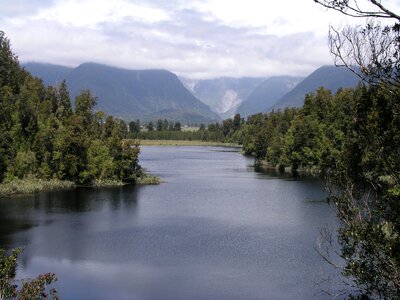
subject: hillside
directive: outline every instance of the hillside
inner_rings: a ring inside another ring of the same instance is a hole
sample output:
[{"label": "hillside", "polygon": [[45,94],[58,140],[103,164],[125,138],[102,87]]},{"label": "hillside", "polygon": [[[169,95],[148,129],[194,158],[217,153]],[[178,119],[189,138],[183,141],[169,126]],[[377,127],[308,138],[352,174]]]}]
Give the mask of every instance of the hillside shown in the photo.
[{"label": "hillside", "polygon": [[247,98],[241,104],[236,111],[238,113],[243,117],[247,117],[247,116],[261,112],[265,112],[273,105],[285,94],[294,88],[303,78],[299,77],[281,76],[276,77],[272,77],[266,80],[259,84]]},{"label": "hillside", "polygon": [[[102,110],[111,115],[128,120],[138,119],[146,121],[160,118],[187,123],[207,123],[221,120],[219,116],[211,111],[209,107],[197,99],[184,87],[175,74],[164,70],[128,70],[92,63],[85,63],[67,72],[65,76],[72,100],[83,89],[89,89],[98,97],[97,110]],[[44,65],[32,69],[28,63],[25,68],[36,76],[43,78],[49,83],[55,83],[60,80],[56,76],[52,80],[48,79],[56,73],[52,71],[57,67],[50,65]],[[46,67],[49,72],[45,73]],[[38,68],[42,71],[37,73]]]},{"label": "hillside", "polygon": [[323,87],[330,90],[334,93],[340,88],[345,88],[356,87],[359,81],[358,77],[346,68],[340,68],[333,66],[323,66],[314,71],[290,91],[279,99],[275,104],[271,106],[269,110],[276,109],[282,109],[288,107],[301,107],[304,102],[304,98],[307,93],[314,92],[320,87]]},{"label": "hillside", "polygon": [[73,68],[62,66],[50,64],[41,63],[37,63],[31,62],[32,63],[23,64],[22,66],[33,75],[42,79],[45,85],[52,85],[56,84],[66,78],[68,74],[72,71]]},{"label": "hillside", "polygon": [[234,116],[237,108],[246,98],[265,78],[235,78],[223,77],[219,78],[206,80],[193,80],[182,78],[180,79],[184,84],[193,94],[197,98],[209,106],[212,110],[220,115],[223,119]]}]

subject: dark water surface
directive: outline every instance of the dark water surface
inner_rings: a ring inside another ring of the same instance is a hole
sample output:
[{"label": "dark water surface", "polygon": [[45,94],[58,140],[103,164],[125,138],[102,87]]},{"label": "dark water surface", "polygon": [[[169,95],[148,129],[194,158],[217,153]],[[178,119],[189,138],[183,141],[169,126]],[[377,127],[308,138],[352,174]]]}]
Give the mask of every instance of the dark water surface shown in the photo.
[{"label": "dark water surface", "polygon": [[0,246],[7,247],[25,246],[17,277],[35,276],[40,273],[55,272],[59,280],[55,285],[62,299],[310,299],[325,299],[329,297],[320,290],[330,290],[329,283],[321,284],[333,271],[315,252],[320,227],[335,227],[335,219],[328,205],[320,201],[325,195],[320,183],[314,180],[294,180],[275,177],[253,171],[253,160],[231,149],[214,147],[142,147],[141,163],[148,171],[161,177],[166,182],[158,186],[130,187],[104,189],[84,188],[67,191],[50,192],[26,197],[0,199]]}]

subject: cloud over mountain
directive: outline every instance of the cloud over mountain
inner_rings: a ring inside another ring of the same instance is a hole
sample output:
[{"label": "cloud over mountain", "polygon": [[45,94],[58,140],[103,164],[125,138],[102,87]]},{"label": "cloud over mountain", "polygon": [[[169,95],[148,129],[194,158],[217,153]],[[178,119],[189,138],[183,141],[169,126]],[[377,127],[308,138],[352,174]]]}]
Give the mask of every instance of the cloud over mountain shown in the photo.
[{"label": "cloud over mountain", "polygon": [[[13,48],[23,62],[32,61],[52,63],[75,67],[83,62],[90,61],[131,69],[148,69],[161,68],[170,70],[179,75],[192,78],[213,78],[222,76],[241,77],[245,76],[264,77],[275,75],[304,75],[322,64],[331,62],[326,45],[326,35],[328,28],[328,13],[323,11],[311,1],[305,0],[287,3],[274,3],[250,0],[245,2],[200,0],[190,1],[176,0],[172,1],[84,0],[35,1],[22,0],[8,1],[0,0],[2,8],[0,15],[3,29],[13,42]],[[310,22],[310,14],[313,14],[314,21]],[[298,13],[298,8],[303,8],[303,13]],[[315,19],[319,22],[317,27]]]}]

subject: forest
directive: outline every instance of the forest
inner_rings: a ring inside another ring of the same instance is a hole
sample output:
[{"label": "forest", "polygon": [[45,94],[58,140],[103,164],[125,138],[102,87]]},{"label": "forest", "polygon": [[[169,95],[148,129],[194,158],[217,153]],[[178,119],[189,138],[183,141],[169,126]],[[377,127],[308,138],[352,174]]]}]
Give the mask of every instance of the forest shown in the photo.
[{"label": "forest", "polygon": [[107,115],[100,111],[95,112],[96,99],[89,90],[84,90],[76,97],[74,110],[65,81],[54,87],[45,87],[41,80],[32,76],[19,65],[18,59],[11,49],[10,42],[3,32],[0,32],[0,104],[1,108],[0,117],[0,182],[10,182],[20,179],[40,179],[54,182],[58,184],[63,181],[81,185],[131,183],[139,181],[144,175],[138,161],[138,156],[140,151],[139,144],[135,141],[127,138],[128,129],[125,122]]},{"label": "forest", "polygon": [[[400,89],[392,88],[390,93],[382,86],[368,86],[360,84],[359,88],[339,90],[335,95],[322,88],[312,94],[307,94],[303,107],[299,109],[292,109],[264,114],[252,115],[233,137],[243,144],[244,151],[255,156],[258,162],[283,170],[314,172],[321,175],[329,192],[329,200],[336,211],[342,225],[338,233],[338,240],[342,250],[338,256],[343,259],[342,272],[365,296],[376,296],[386,299],[394,299],[400,295],[400,279],[398,271],[400,267],[400,170]],[[326,258],[331,257],[332,253],[321,253]],[[326,240],[330,241],[332,237],[325,236]],[[327,247],[326,251],[330,252],[333,248]]]}]

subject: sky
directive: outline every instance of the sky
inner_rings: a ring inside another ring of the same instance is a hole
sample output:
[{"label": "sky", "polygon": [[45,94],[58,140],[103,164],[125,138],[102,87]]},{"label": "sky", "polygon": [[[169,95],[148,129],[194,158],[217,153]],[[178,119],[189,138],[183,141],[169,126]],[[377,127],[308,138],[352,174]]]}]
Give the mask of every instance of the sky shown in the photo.
[{"label": "sky", "polygon": [[[281,75],[306,76],[321,65],[333,64],[328,47],[328,31],[330,25],[337,27],[356,22],[338,13],[321,7],[312,0],[109,0],[0,0],[0,28],[11,41],[13,51],[18,55],[20,62],[43,62],[74,67],[85,62],[94,62],[129,69],[167,69],[181,76],[196,79],[205,79],[225,76],[230,77],[265,77]],[[386,0],[397,8],[400,0]]]}]

